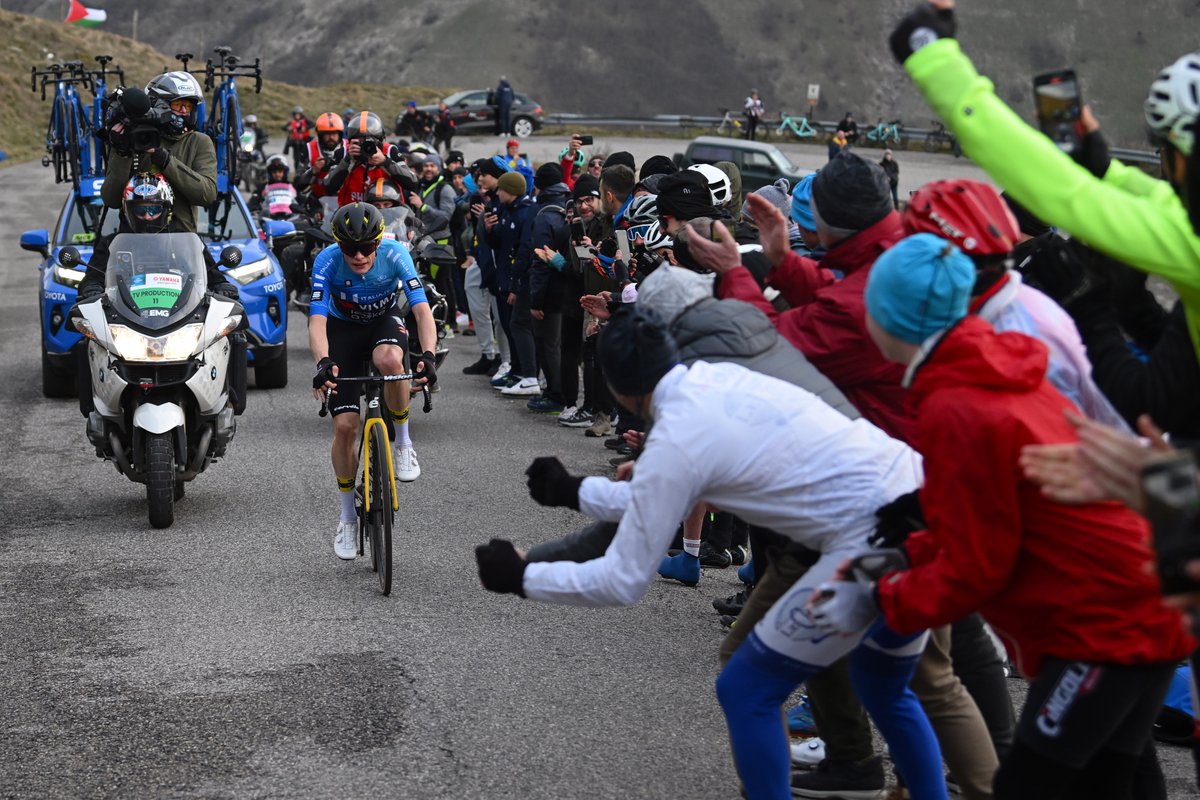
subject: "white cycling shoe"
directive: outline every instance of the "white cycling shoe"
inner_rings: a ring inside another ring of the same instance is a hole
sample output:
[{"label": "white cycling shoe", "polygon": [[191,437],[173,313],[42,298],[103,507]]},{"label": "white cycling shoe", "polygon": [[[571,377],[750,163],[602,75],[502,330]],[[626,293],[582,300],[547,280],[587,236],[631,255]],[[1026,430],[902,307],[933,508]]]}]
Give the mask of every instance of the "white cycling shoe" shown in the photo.
[{"label": "white cycling shoe", "polygon": [[338,558],[345,560],[354,560],[357,555],[357,541],[358,525],[357,521],[341,521],[338,526],[334,542],[335,552]]},{"label": "white cycling shoe", "polygon": [[416,480],[421,474],[421,470],[415,454],[415,450],[411,447],[402,447],[397,449],[395,461],[396,478],[402,482],[411,482]]}]

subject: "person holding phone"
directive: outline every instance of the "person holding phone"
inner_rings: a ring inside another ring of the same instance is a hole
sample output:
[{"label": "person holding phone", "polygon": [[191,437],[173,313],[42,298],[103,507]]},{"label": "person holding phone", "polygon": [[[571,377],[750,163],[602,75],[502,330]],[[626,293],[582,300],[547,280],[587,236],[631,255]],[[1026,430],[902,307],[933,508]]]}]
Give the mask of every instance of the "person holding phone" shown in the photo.
[{"label": "person holding phone", "polygon": [[978,73],[955,39],[954,0],[925,1],[901,20],[889,38],[891,50],[941,119],[956,136],[964,152],[1034,216],[1085,241],[1103,253],[1170,282],[1184,303],[1193,346],[1200,352],[1200,233],[1192,220],[1200,221],[1200,199],[1188,186],[1200,180],[1189,173],[1195,169],[1196,121],[1200,113],[1200,52],[1185,55],[1163,69],[1153,81],[1144,109],[1150,131],[1159,148],[1165,185],[1137,169],[1110,159],[1099,133],[1099,126],[1085,109],[1080,109],[1076,162],[1055,143],[1023,122],[995,93],[992,83]]}]

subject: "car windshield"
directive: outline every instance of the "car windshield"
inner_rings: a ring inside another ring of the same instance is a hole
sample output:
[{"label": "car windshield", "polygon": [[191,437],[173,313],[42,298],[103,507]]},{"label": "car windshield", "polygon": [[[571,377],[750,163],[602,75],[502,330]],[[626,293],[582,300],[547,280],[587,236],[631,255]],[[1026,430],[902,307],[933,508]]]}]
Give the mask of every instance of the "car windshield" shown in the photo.
[{"label": "car windshield", "polygon": [[105,277],[106,294],[113,308],[127,321],[143,329],[159,330],[167,327],[193,312],[205,296],[207,274],[203,242],[193,233],[123,234],[116,235],[110,246],[111,254]]},{"label": "car windshield", "polygon": [[770,153],[772,159],[781,171],[792,172],[797,169],[782,151],[772,147]]},{"label": "car windshield", "polygon": [[[240,205],[228,195],[215,203],[215,212],[210,219],[209,208],[196,207],[197,232],[207,241],[214,242],[255,238],[251,223]],[[91,207],[82,207],[69,198],[63,210],[66,224],[59,226],[62,231],[58,245],[90,245],[96,239],[95,221],[91,219]],[[121,214],[116,209],[109,209],[101,214],[99,235],[107,235],[117,232]]]}]

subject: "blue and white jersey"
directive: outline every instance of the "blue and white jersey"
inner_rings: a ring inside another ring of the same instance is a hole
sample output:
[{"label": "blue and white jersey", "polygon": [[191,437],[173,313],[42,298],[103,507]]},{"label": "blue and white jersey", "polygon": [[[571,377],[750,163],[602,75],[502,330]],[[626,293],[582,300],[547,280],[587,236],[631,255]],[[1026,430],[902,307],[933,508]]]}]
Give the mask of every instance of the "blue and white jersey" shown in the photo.
[{"label": "blue and white jersey", "polygon": [[385,239],[380,242],[374,263],[369,271],[362,275],[355,274],[345,262],[338,246],[333,244],[321,251],[315,259],[312,277],[313,290],[310,311],[310,316],[331,316],[345,321],[365,323],[386,315],[396,306],[398,290],[402,289],[411,307],[428,302],[422,284],[407,248],[397,241]]}]

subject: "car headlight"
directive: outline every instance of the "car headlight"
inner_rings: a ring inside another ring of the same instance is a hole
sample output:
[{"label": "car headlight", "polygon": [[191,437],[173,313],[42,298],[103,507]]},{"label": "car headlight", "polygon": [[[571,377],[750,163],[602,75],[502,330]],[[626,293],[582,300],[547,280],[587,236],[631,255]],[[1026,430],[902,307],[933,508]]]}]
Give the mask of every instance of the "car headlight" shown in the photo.
[{"label": "car headlight", "polygon": [[269,259],[263,259],[241,265],[226,272],[226,276],[243,285],[247,285],[272,273],[274,269]]},{"label": "car headlight", "polygon": [[110,331],[113,343],[120,357],[129,361],[175,361],[184,360],[190,357],[199,343],[204,327],[202,323],[193,323],[160,337],[150,337],[124,325],[110,325]]},{"label": "car headlight", "polygon": [[57,264],[53,269],[53,274],[56,281],[65,286],[76,288],[82,281],[86,274],[85,270],[79,270],[67,268]]}]

